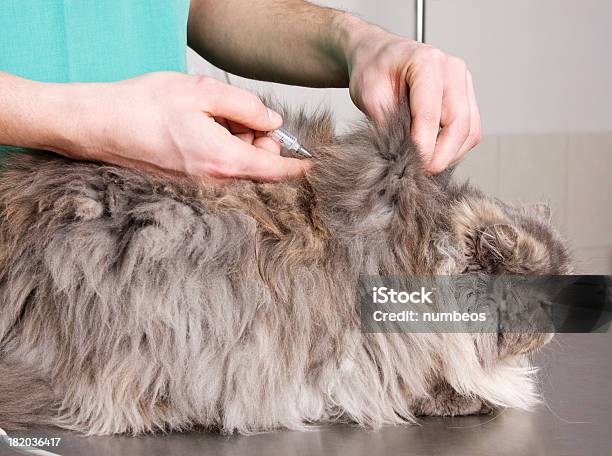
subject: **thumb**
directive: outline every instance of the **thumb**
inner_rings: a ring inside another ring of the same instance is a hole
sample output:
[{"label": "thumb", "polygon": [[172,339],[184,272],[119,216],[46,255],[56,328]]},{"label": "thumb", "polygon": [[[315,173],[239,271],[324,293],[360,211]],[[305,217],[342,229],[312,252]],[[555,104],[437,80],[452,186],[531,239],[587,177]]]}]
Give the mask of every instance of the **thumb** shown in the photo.
[{"label": "thumb", "polygon": [[204,110],[211,115],[229,120],[254,130],[261,131],[266,131],[273,130],[280,127],[283,121],[281,116],[274,111],[266,107],[259,97],[253,93],[249,91],[223,83],[212,78],[207,78],[203,88],[203,99]]}]

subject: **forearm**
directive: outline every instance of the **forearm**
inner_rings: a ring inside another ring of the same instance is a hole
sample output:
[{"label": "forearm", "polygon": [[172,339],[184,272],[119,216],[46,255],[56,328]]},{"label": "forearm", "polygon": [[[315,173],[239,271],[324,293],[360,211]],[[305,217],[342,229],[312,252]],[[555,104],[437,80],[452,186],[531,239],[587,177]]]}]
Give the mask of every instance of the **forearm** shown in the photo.
[{"label": "forearm", "polygon": [[0,72],[0,144],[21,147],[51,150],[59,152],[65,149],[67,143],[71,140],[73,127],[70,122],[76,117],[70,115],[69,108],[70,103],[65,84],[56,84],[36,82],[25,79],[6,73]]},{"label": "forearm", "polygon": [[230,72],[246,77],[298,85],[318,87],[348,87],[349,70],[346,56],[350,45],[348,27],[373,27],[366,23],[337,10],[316,6],[300,0],[227,0],[222,2],[213,0],[192,0],[188,31],[189,45],[201,55],[215,65]]}]

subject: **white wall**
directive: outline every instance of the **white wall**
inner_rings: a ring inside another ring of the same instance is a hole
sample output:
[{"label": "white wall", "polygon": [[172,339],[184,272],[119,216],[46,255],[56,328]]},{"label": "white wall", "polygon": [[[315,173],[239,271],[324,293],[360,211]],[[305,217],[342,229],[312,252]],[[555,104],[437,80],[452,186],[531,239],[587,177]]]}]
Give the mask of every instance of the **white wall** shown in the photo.
[{"label": "white wall", "polygon": [[427,0],[427,42],[466,60],[472,71],[482,116],[484,134],[562,132],[599,132],[612,131],[612,1],[608,0]]}]

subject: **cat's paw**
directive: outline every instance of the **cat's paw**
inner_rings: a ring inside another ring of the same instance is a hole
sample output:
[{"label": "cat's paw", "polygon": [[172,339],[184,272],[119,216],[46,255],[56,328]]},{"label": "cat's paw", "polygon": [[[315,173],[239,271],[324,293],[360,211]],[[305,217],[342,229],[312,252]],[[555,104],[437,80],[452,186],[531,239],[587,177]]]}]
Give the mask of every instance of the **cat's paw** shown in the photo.
[{"label": "cat's paw", "polygon": [[416,399],[413,403],[413,413],[417,416],[454,416],[477,415],[490,414],[494,412],[494,408],[477,397],[471,397],[459,395],[450,385],[445,384],[435,387],[429,397]]}]

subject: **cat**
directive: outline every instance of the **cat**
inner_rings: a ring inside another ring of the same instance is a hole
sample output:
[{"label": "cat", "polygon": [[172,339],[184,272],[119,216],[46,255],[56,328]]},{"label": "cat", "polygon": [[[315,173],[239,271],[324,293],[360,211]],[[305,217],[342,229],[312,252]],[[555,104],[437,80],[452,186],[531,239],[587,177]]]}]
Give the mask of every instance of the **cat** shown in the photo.
[{"label": "cat", "polygon": [[450,174],[430,177],[410,136],[409,108],[401,106],[381,125],[365,120],[346,135],[335,135],[330,113],[283,110],[285,124],[315,156],[312,169],[302,177],[277,183],[221,182],[201,178],[157,175],[104,164],[74,161],[42,152],[15,154],[2,160],[0,176],[0,428],[49,424],[93,435],[179,430],[199,427],[226,433],[248,434],[280,428],[303,429],[316,423],[350,422],[370,428],[391,424],[415,422],[418,416],[486,413],[501,407],[529,408],[539,400],[528,355],[550,340],[551,334],[362,333],[355,290],[361,274],[571,274],[572,264],[565,242],[550,224],[550,212],[541,205],[512,206],[488,197],[467,183],[456,183]]}]

